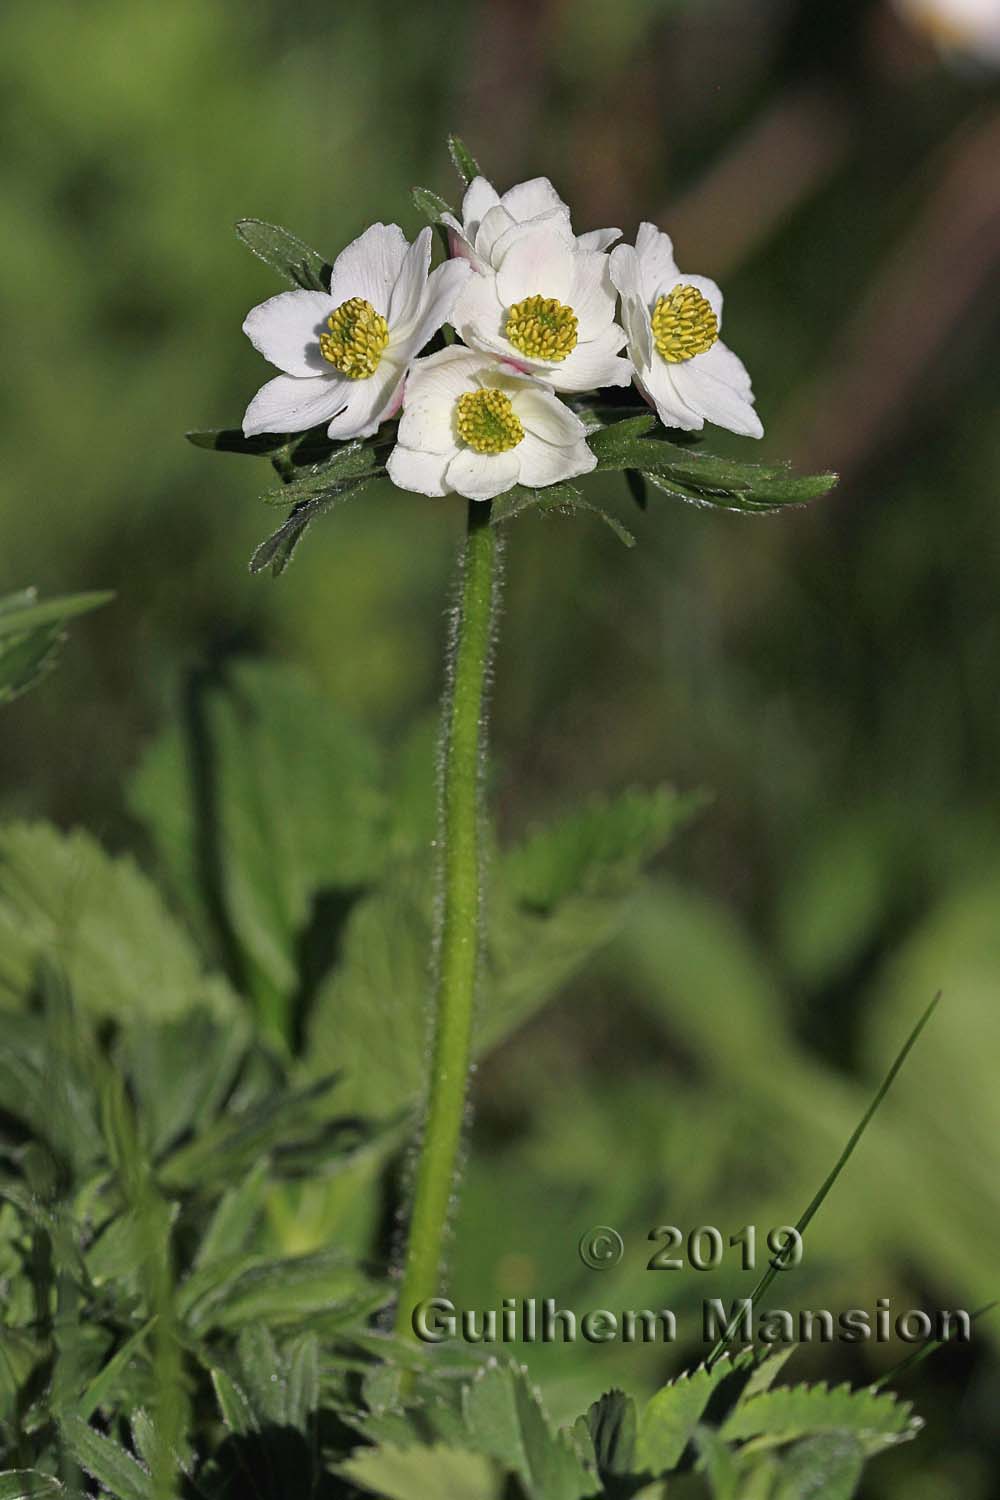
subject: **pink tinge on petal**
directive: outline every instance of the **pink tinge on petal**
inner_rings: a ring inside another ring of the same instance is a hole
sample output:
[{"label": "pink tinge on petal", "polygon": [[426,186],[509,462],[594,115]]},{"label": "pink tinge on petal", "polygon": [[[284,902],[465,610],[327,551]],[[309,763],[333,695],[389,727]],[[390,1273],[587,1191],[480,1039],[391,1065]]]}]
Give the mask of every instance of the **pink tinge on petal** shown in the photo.
[{"label": "pink tinge on petal", "polygon": [[400,382],[395,396],[389,408],[386,410],[381,419],[383,421],[389,420],[393,418],[398,414],[402,407],[404,402],[404,397],[407,381],[405,378],[404,380]]},{"label": "pink tinge on petal", "polygon": [[509,368],[520,374],[531,376],[534,372],[531,366],[520,362],[508,356],[504,356],[499,362],[501,366]]},{"label": "pink tinge on petal", "polygon": [[452,259],[463,259],[472,262],[473,258],[472,248],[467,240],[454,229],[448,229],[449,252]]}]

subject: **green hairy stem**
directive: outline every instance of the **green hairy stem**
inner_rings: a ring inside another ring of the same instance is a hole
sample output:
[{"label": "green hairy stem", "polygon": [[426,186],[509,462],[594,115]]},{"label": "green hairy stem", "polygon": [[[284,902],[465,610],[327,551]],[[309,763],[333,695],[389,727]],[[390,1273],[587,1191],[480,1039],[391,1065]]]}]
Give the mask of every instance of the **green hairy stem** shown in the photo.
[{"label": "green hairy stem", "polygon": [[439,1292],[444,1245],[464,1120],[481,931],[482,889],[481,769],[486,755],[486,685],[492,648],[494,612],[499,591],[498,540],[487,503],[471,500],[449,656],[449,681],[443,710],[440,778],[440,906],[437,912],[433,1051],[423,1137],[419,1156],[405,1267],[398,1306],[397,1332],[409,1332],[414,1306]]}]

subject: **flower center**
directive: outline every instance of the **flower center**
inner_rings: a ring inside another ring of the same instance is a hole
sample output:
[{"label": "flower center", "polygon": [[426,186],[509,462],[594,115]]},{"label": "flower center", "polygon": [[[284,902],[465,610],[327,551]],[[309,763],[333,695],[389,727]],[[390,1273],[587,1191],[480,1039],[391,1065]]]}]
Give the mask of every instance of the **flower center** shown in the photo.
[{"label": "flower center", "polygon": [[499,390],[492,388],[466,392],[460,396],[457,403],[457,428],[461,439],[480,454],[496,454],[510,450],[519,444],[525,436],[524,429],[512,406],[509,396]]},{"label": "flower center", "polygon": [[529,357],[555,362],[563,361],[576,347],[578,340],[578,319],[572,308],[561,303],[556,299],[533,294],[508,308],[505,329],[506,338],[520,351]]},{"label": "flower center", "polygon": [[658,299],[652,315],[652,330],[657,349],[665,361],[672,363],[683,362],[708,351],[719,338],[718,320],[709,302],[698,289],[690,285],[681,285],[674,288],[669,294]]},{"label": "flower center", "polygon": [[322,356],[344,375],[353,380],[363,379],[373,375],[389,342],[389,331],[386,319],[364,298],[352,297],[338,306],[327,318],[329,332],[320,333],[319,342]]}]

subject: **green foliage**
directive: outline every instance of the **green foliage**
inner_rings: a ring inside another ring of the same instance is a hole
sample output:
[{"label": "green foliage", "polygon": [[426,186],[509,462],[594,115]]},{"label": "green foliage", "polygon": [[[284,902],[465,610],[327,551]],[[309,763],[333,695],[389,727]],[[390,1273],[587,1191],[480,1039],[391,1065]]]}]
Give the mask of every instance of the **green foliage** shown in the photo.
[{"label": "green foliage", "polygon": [[481,170],[478,163],[471,154],[462,140],[456,134],[449,134],[447,143],[453,164],[464,184],[468,185],[477,176],[481,175]]},{"label": "green foliage", "polygon": [[764,465],[720,458],[651,434],[656,426],[655,418],[650,414],[614,422],[589,435],[589,444],[598,457],[598,470],[621,470],[639,475],[657,490],[696,505],[753,513],[768,513],[788,506],[803,505],[828,493],[838,477],[831,473],[796,477],[788,464]]},{"label": "green foliage", "polygon": [[322,255],[283,228],[253,218],[240,220],[235,226],[238,237],[252,252],[291,285],[305,290],[328,291],[332,266]]},{"label": "green foliage", "polygon": [[89,593],[62,597],[39,603],[35,589],[26,590],[0,598],[0,707],[32,688],[55,664],[60,646],[65,638],[65,626],[69,620],[107,603],[113,596],[109,593]]}]

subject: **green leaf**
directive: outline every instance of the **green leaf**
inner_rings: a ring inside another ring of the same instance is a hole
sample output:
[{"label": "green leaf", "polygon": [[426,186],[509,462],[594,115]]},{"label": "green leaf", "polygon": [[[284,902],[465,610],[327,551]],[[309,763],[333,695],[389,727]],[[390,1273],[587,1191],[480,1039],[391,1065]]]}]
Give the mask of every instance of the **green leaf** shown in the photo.
[{"label": "green leaf", "polygon": [[251,1404],[246,1395],[225,1371],[219,1367],[214,1366],[210,1368],[210,1376],[221,1416],[225,1425],[238,1436],[247,1436],[257,1430],[257,1421]]},{"label": "green leaf", "polygon": [[187,1322],[192,1329],[202,1333],[215,1328],[235,1331],[257,1321],[279,1326],[299,1323],[315,1315],[339,1321],[358,1310],[365,1311],[380,1291],[355,1265],[336,1249],[307,1255],[277,1259],[257,1258],[231,1279],[203,1294],[187,1310]]},{"label": "green leaf", "polygon": [[76,1462],[117,1500],[155,1500],[152,1481],[148,1472],[136,1459],[117,1443],[97,1432],[77,1417],[69,1417],[59,1425],[63,1438]]},{"label": "green leaf", "polygon": [[710,1399],[724,1380],[748,1367],[752,1361],[751,1352],[744,1352],[734,1358],[721,1360],[711,1368],[704,1364],[679,1376],[652,1396],[640,1414],[634,1465],[638,1471],[658,1476],[671,1470],[678,1464],[704,1414]]},{"label": "green leaf", "polygon": [[387,1446],[359,1450],[349,1461],[340,1467],[340,1472],[354,1484],[387,1500],[430,1500],[433,1496],[457,1500],[499,1500],[502,1490],[500,1476],[495,1466],[483,1455],[439,1445],[428,1447],[399,1448]]},{"label": "green leaf", "polygon": [[114,596],[109,593],[91,593],[59,597],[39,604],[35,590],[29,589],[0,599],[0,705],[10,702],[33,687],[55,664],[67,621],[106,603]]},{"label": "green leaf", "polygon": [[494,1458],[519,1475],[531,1500],[580,1500],[597,1489],[595,1476],[587,1471],[565,1433],[552,1430],[536,1392],[529,1386],[526,1372],[512,1365],[492,1364],[463,1393],[463,1408],[467,1430],[477,1450]]},{"label": "green leaf", "polygon": [[299,946],[320,893],[353,892],[374,880],[385,857],[386,806],[380,757],[372,739],[344,717],[294,669],[243,661],[232,668],[223,682],[204,686],[191,696],[187,726],[169,728],[149,750],[130,786],[130,807],[149,828],[177,895],[209,941],[225,942],[245,985],[263,1006],[275,994],[283,1005],[299,986]]},{"label": "green leaf", "polygon": [[456,134],[449,134],[447,142],[450,155],[454,166],[464,184],[468,186],[475,177],[482,175],[479,165],[462,140]]},{"label": "green leaf", "polygon": [[124,1384],[127,1380],[129,1367],[144,1345],[156,1322],[153,1317],[126,1340],[85,1389],[77,1403],[73,1415],[85,1422],[102,1406],[121,1396]]},{"label": "green leaf", "polygon": [[303,535],[315,519],[346,499],[356,497],[366,486],[367,481],[361,480],[332,485],[319,494],[295,504],[287,520],[255,549],[249,564],[250,574],[255,575],[270,567],[273,577],[280,577],[288,566]]},{"label": "green leaf", "polygon": [[195,1271],[244,1252],[252,1229],[264,1210],[270,1163],[265,1158],[256,1161],[242,1181],[225,1192],[217,1204],[199,1243],[193,1263]]},{"label": "green leaf", "polygon": [[586,1421],[600,1475],[625,1475],[633,1472],[637,1433],[637,1412],[634,1400],[617,1388],[605,1394],[589,1408]]},{"label": "green leaf", "polygon": [[574,894],[616,894],[633,882],[639,871],[702,806],[705,798],[697,795],[683,797],[667,786],[652,790],[630,789],[615,798],[593,798],[587,805],[551,825],[535,830],[504,856],[504,878],[515,900],[528,909],[545,914]]},{"label": "green leaf", "polygon": [[494,500],[491,515],[491,524],[498,525],[530,511],[544,515],[571,515],[581,513],[594,515],[608,526],[623,544],[630,548],[635,545],[635,538],[617,518],[585,498],[577,488],[565,482],[540,489],[532,489],[517,485]]},{"label": "green leaf", "polygon": [[708,1479],[712,1500],[740,1500],[739,1484],[740,1476],[735,1457],[731,1449],[723,1442],[714,1429],[699,1424],[693,1431],[693,1438],[701,1461],[700,1465]]},{"label": "green leaf", "polygon": [[280,1428],[286,1426],[287,1373],[271,1329],[263,1322],[254,1322],[241,1329],[237,1342],[237,1356],[243,1387],[262,1426],[270,1425]]},{"label": "green leaf", "polygon": [[196,447],[222,452],[228,452],[260,457],[269,456],[288,446],[289,438],[287,434],[258,434],[247,437],[240,429],[211,429],[188,431],[185,435],[186,440]]},{"label": "green leaf", "polygon": [[83,1008],[97,1014],[132,1019],[177,1016],[205,1006],[219,1017],[230,1014],[234,999],[221,980],[206,974],[191,941],[168,913],[157,891],[127,856],[113,858],[82,830],[64,834],[43,824],[12,824],[0,831],[0,994],[23,999],[33,987],[38,964],[44,955],[60,954],[75,998]]},{"label": "green leaf", "polygon": [[293,1343],[289,1352],[286,1401],[286,1418],[288,1423],[303,1434],[307,1433],[311,1417],[319,1408],[320,1394],[319,1341],[315,1333],[307,1333]]},{"label": "green leaf", "polygon": [[332,266],[323,256],[283,228],[252,218],[238,221],[235,227],[237,235],[251,251],[292,285],[307,290],[325,292],[329,290]]},{"label": "green leaf", "polygon": [[862,1445],[851,1433],[831,1432],[811,1438],[792,1447],[784,1458],[773,1500],[852,1500],[863,1472],[865,1453]]},{"label": "green leaf", "polygon": [[762,1440],[769,1444],[780,1444],[826,1432],[845,1432],[853,1434],[868,1455],[914,1437],[922,1424],[912,1416],[912,1404],[898,1401],[894,1395],[865,1388],[853,1390],[846,1384],[831,1389],[824,1384],[803,1385],[766,1391],[737,1406],[723,1422],[720,1432],[725,1441]]},{"label": "green leaf", "polygon": [[0,1500],[57,1500],[68,1495],[62,1484],[52,1476],[33,1470],[10,1471],[0,1472]]},{"label": "green leaf", "polygon": [[838,480],[833,473],[805,476],[794,475],[788,463],[766,465],[722,458],[660,438],[646,436],[656,423],[651,414],[615,422],[589,435],[588,442],[598,458],[598,469],[636,471],[658,490],[700,506],[715,506],[745,512],[768,512],[790,505],[802,505],[827,493]]},{"label": "green leaf", "polygon": [[453,211],[450,205],[439,195],[431,190],[417,186],[411,190],[412,199],[416,208],[426,219],[430,225],[435,226],[439,224],[443,214],[451,214]]},{"label": "green leaf", "polygon": [[339,494],[345,481],[384,473],[384,467],[379,460],[373,442],[354,441],[336,446],[329,455],[321,461],[305,467],[280,488],[266,493],[262,498],[266,504],[292,505],[304,500],[328,498]]}]

